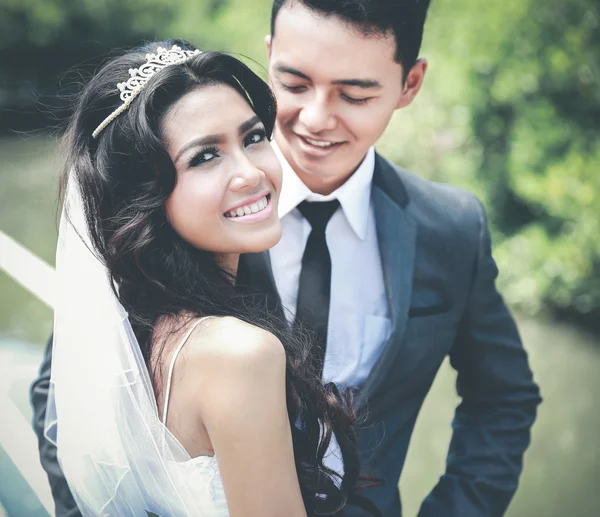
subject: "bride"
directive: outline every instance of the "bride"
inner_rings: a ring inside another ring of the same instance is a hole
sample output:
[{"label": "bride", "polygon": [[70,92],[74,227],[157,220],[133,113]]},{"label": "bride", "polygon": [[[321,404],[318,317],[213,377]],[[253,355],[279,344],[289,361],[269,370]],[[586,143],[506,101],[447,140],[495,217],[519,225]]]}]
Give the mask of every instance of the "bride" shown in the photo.
[{"label": "bride", "polygon": [[[56,443],[60,465],[83,516],[193,516],[296,517],[343,510],[345,505],[364,501],[356,492],[359,476],[351,407],[332,385],[323,387],[310,367],[309,337],[291,330],[267,310],[264,298],[234,285],[240,253],[264,251],[275,244],[282,234],[276,208],[281,184],[280,166],[269,142],[275,119],[275,101],[267,85],[238,60],[219,52],[202,52],[180,41],[149,45],[110,60],[85,87],[79,98],[64,143],[67,155],[64,202],[57,254],[57,273],[60,295],[56,305],[52,380],[45,435]],[[333,435],[338,443],[344,470],[338,473],[326,465]]]}]

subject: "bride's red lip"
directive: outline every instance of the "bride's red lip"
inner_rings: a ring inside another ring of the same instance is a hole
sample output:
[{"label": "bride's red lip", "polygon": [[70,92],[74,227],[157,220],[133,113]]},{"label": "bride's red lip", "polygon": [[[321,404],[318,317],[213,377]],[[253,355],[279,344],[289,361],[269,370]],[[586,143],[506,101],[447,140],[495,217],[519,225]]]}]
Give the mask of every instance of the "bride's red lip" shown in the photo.
[{"label": "bride's red lip", "polygon": [[267,196],[270,195],[270,191],[264,191],[263,193],[248,198],[242,202],[227,210],[226,211],[225,213],[231,212],[241,207],[254,203]]}]

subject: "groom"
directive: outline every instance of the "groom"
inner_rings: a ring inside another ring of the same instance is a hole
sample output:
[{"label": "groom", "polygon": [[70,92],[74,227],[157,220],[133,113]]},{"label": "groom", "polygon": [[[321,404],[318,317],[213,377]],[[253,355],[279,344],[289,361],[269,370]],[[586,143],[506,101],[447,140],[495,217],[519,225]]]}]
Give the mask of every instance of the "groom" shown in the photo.
[{"label": "groom", "polygon": [[[386,480],[385,486],[365,491],[387,517],[402,515],[398,484],[417,414],[446,354],[458,373],[458,391],[462,399],[455,415],[446,471],[420,508],[419,517],[494,517],[503,515],[515,491],[540,397],[514,322],[495,287],[497,269],[491,254],[489,233],[482,203],[469,193],[418,178],[383,159],[372,149],[395,111],[410,104],[420,89],[428,64],[418,56],[429,0],[274,0],[268,46],[270,80],[279,104],[275,140],[285,172],[279,210],[283,227],[282,241],[262,257],[246,256],[250,279],[262,283],[261,288],[278,294],[295,319],[307,322],[321,333],[323,380],[359,388],[357,404],[368,408],[368,423],[359,434],[361,455],[367,472]],[[361,515],[348,509],[347,516]]]},{"label": "groom", "polygon": [[[458,373],[458,391],[463,400],[456,410],[446,472],[423,503],[418,517],[487,517],[503,515],[516,489],[540,396],[513,320],[495,288],[496,271],[484,209],[475,197],[458,189],[422,180],[388,162],[372,149],[395,111],[410,104],[421,87],[428,63],[417,59],[429,0],[275,0],[270,35],[267,39],[270,79],[278,101],[278,118],[275,142],[284,170],[284,185],[280,201],[283,230],[282,241],[268,253],[245,256],[240,266],[240,282],[248,282],[269,293],[291,311],[289,321],[300,320],[316,329],[322,352],[315,357],[326,381],[358,388],[357,404],[368,409],[368,422],[359,433],[361,454],[367,473],[386,480],[385,486],[364,491],[388,517],[402,516],[398,482],[417,415],[438,369],[447,354]],[[56,461],[56,451],[42,435],[51,359],[48,353],[31,393],[42,462],[50,477],[59,517],[79,515]],[[348,509],[349,517],[362,514]]]}]

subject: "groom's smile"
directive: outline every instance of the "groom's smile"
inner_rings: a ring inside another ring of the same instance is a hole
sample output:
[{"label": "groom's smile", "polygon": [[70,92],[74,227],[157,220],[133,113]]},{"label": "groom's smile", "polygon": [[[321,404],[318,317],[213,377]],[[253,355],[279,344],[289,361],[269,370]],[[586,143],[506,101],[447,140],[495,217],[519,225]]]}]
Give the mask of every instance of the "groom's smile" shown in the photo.
[{"label": "groom's smile", "polygon": [[312,191],[324,194],[330,193],[346,181],[362,161],[368,149],[379,139],[395,110],[403,105],[405,90],[403,83],[402,65],[395,60],[396,46],[393,36],[363,35],[338,18],[320,16],[299,2],[293,2],[284,6],[278,14],[272,39],[267,38],[270,82],[277,98],[278,109],[275,139],[286,159],[301,179]]},{"label": "groom's smile", "polygon": [[296,132],[295,135],[298,140],[298,144],[303,151],[308,157],[313,156],[316,158],[321,158],[329,156],[340,149],[346,142],[339,140],[340,141],[321,139],[304,135]]}]

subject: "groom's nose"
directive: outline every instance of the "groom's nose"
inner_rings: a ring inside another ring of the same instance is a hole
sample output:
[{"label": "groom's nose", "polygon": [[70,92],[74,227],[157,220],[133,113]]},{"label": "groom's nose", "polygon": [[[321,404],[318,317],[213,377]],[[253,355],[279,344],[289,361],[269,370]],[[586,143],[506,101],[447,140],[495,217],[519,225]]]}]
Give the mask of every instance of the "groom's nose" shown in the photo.
[{"label": "groom's nose", "polygon": [[336,119],[327,98],[325,94],[314,93],[311,98],[307,99],[300,111],[299,118],[300,123],[310,132],[316,134],[323,131],[335,129],[336,123]]}]

